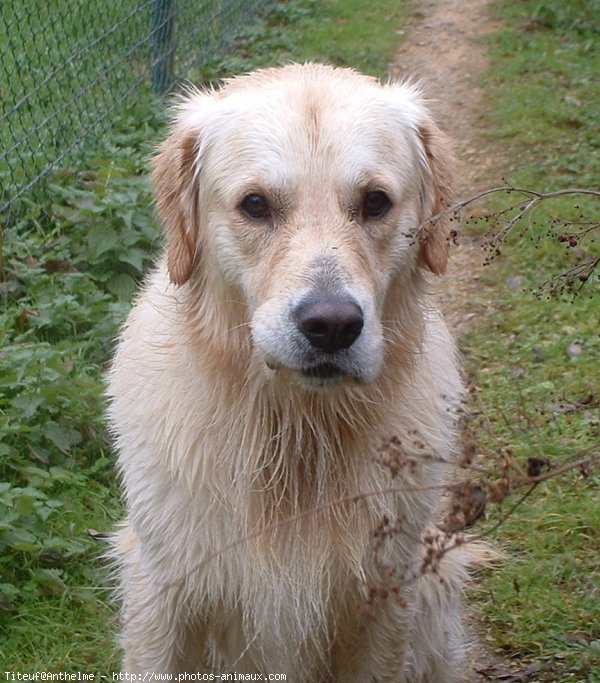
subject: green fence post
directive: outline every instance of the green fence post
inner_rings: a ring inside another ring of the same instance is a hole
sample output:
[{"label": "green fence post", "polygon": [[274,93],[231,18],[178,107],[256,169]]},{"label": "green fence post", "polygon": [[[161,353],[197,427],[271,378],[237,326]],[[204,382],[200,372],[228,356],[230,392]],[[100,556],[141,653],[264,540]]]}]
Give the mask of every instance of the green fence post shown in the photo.
[{"label": "green fence post", "polygon": [[170,89],[173,83],[173,68],[176,44],[175,39],[175,0],[153,0],[152,7],[152,26],[151,30],[152,40],[152,57],[151,66],[153,91],[158,95],[162,95]]}]

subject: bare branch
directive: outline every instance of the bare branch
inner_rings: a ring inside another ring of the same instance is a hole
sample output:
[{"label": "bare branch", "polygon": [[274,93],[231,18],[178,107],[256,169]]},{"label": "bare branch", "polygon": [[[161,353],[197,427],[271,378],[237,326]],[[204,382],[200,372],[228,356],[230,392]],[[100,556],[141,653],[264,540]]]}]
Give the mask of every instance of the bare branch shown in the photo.
[{"label": "bare branch", "polygon": [[[501,248],[513,230],[537,209],[541,203],[558,198],[572,196],[580,196],[600,199],[600,191],[583,188],[570,188],[549,192],[541,192],[527,188],[517,187],[507,183],[504,185],[488,189],[457,202],[438,214],[430,218],[418,227],[417,235],[422,237],[442,219],[449,217],[458,218],[467,207],[483,199],[500,194],[517,197],[518,201],[487,216],[485,220],[492,220],[497,227],[505,217],[506,222],[495,232],[488,235],[484,243],[484,248],[489,252],[485,262],[487,264],[501,253]],[[598,268],[599,260],[594,257],[581,262],[572,268],[549,279],[541,285],[540,290],[549,289],[552,293],[561,292],[565,289],[577,294]],[[561,225],[562,231],[552,235],[558,242],[563,243],[568,247],[574,247],[600,228],[600,221],[560,219],[550,222],[554,229]]]}]

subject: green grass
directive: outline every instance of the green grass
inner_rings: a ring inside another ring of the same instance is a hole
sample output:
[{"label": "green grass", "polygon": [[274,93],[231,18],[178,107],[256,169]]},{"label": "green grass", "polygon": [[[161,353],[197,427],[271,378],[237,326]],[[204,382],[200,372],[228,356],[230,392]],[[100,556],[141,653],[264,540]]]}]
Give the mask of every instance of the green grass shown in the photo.
[{"label": "green grass", "polygon": [[[163,105],[142,92],[126,113],[114,114],[110,136],[88,152],[83,168],[67,166],[51,174],[42,194],[28,195],[0,243],[0,477],[0,659],[5,671],[34,671],[108,673],[119,669],[119,654],[114,642],[115,611],[108,596],[106,571],[100,556],[105,547],[88,530],[109,531],[122,514],[111,449],[103,421],[102,379],[118,331],[135,288],[160,243],[147,176],[147,158],[164,129]],[[295,60],[318,59],[355,67],[382,76],[396,44],[402,11],[397,1],[379,0],[366,9],[356,2],[297,0],[275,4],[274,8],[240,37],[232,54],[216,56],[211,63],[191,74],[194,80],[213,80],[237,71]],[[35,47],[35,37],[27,34],[21,42],[23,53],[13,56],[30,69],[27,53]],[[74,11],[72,31],[79,33],[81,13]],[[353,45],[368,45],[358,52]]]},{"label": "green grass", "polygon": [[[508,22],[507,27],[496,34],[489,48],[498,67],[490,74],[486,90],[494,112],[491,117],[493,135],[512,141],[512,146],[529,162],[527,171],[540,178],[564,185],[575,182],[579,186],[597,184],[600,143],[596,134],[600,121],[600,94],[597,85],[599,75],[598,58],[598,43],[600,19],[600,6],[593,0],[579,0],[567,3],[528,0],[521,3],[510,2],[502,6],[503,19]],[[548,168],[551,172],[549,179],[546,174]]]},{"label": "green grass", "polygon": [[339,66],[353,67],[365,73],[380,77],[384,77],[400,41],[398,34],[402,27],[407,3],[378,0],[375,5],[368,5],[357,0],[288,0],[276,3],[261,21],[248,27],[241,35],[235,50],[225,55],[217,55],[205,62],[203,68],[191,74],[198,80],[211,80],[216,76],[225,76],[261,67],[283,65],[289,62],[322,61]]},{"label": "green grass", "polygon": [[[600,434],[597,386],[593,376],[600,354],[597,320],[597,302],[592,297],[575,301],[536,300],[531,293],[503,295],[500,291],[489,316],[463,343],[467,369],[479,388],[478,397],[485,410],[478,434],[481,449],[491,462],[509,454],[524,466],[530,457],[548,458],[555,464],[583,459],[595,452]],[[496,538],[509,555],[502,569],[489,573],[480,590],[481,606],[491,633],[493,648],[522,660],[531,657],[545,662],[550,673],[543,680],[558,682],[570,680],[592,681],[593,661],[598,667],[600,606],[596,593],[600,577],[596,553],[600,542],[600,505],[598,493],[599,474],[584,477],[579,469],[541,485],[502,526]],[[511,274],[510,252],[492,270],[496,279],[502,281]],[[583,351],[580,357],[571,358],[567,349],[576,342]],[[561,413],[555,407],[567,404],[580,407],[573,413]],[[507,510],[522,492],[517,493],[503,505]]]},{"label": "green grass", "polygon": [[308,6],[312,8],[311,12],[300,19],[297,25],[298,31],[294,51],[284,57],[298,61],[324,61],[343,66],[351,66],[363,72],[378,76],[385,75],[389,63],[398,47],[399,41],[397,31],[401,30],[403,18],[406,11],[405,2],[378,2],[376,6],[357,0],[318,2],[313,0]]},{"label": "green grass", "polygon": [[[565,219],[599,221],[600,200],[561,199],[546,202],[532,219],[516,230],[481,280],[489,311],[462,343],[467,368],[483,415],[474,431],[490,462],[509,455],[525,466],[529,456],[549,458],[555,465],[597,454],[600,435],[598,376],[600,365],[600,288],[597,273],[584,284],[574,281],[579,294],[539,287],[553,276],[598,253],[597,231],[569,249],[555,237],[567,228],[554,221]],[[575,471],[539,485],[495,535],[509,556],[502,569],[489,572],[476,594],[490,646],[522,666],[531,660],[542,666],[535,680],[555,683],[600,681],[600,618],[598,548],[600,544],[600,478],[596,473]],[[597,188],[600,167],[598,129],[600,122],[599,5],[594,2],[563,3],[530,1],[495,3],[497,15],[507,25],[491,39],[492,68],[485,78],[490,114],[487,121],[492,144],[506,145],[509,158],[517,160],[504,174],[512,185],[545,191],[568,187]],[[489,210],[499,210],[504,199],[490,201]],[[558,408],[559,404],[574,406],[572,413]]]}]

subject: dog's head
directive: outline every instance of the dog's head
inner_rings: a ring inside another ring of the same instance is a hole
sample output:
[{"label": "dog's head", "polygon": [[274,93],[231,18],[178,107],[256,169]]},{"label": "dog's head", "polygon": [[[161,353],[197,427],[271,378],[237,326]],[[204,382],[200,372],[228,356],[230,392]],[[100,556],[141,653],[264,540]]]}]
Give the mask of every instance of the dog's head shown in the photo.
[{"label": "dog's head", "polygon": [[[447,217],[427,222],[448,207],[451,200],[450,175],[451,161],[445,139],[431,119],[415,86],[396,84],[384,85],[351,71],[316,65],[294,66],[262,71],[229,80],[220,91],[191,93],[180,105],[173,130],[155,158],[154,179],[158,208],[166,228],[167,263],[172,282],[178,285],[218,279],[214,289],[244,303],[255,353],[271,370],[290,372],[308,387],[328,386],[347,379],[367,383],[378,377],[384,355],[384,331],[391,304],[423,270],[442,274],[447,263],[450,229]],[[216,301],[215,306],[228,306],[228,301]]]}]

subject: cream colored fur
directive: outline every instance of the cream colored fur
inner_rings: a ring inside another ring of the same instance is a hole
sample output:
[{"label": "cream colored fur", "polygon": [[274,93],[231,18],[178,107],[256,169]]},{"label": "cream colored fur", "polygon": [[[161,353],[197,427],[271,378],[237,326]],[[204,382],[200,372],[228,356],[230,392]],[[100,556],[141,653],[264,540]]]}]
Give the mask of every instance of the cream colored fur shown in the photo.
[{"label": "cream colored fur", "polygon": [[[461,586],[479,550],[469,545],[445,554],[437,573],[421,575],[421,536],[436,514],[444,472],[439,463],[454,458],[455,419],[462,392],[452,341],[430,298],[430,274],[445,271],[450,226],[444,219],[418,229],[451,202],[452,159],[414,86],[381,84],[353,72],[316,65],[294,65],[235,78],[216,92],[191,92],[178,107],[172,130],[155,159],[154,183],[166,235],[166,252],[138,296],[123,332],[110,375],[110,424],[114,433],[128,514],[112,548],[121,586],[123,669],[128,672],[234,672],[285,673],[295,683],[449,683],[460,680],[464,645],[460,604]],[[364,314],[364,328],[353,346],[333,355],[341,376],[314,378],[304,370],[311,357],[293,322],[293,311],[308,293],[333,291],[356,300]],[[382,442],[395,434],[414,465],[403,468],[395,479],[374,457]],[[397,597],[376,600],[368,611],[369,586],[381,584],[392,566],[400,578]],[[368,218],[361,207],[366,193],[384,191],[392,205],[382,218]],[[271,213],[263,220],[249,217],[240,207],[250,193],[267,198]],[[385,518],[399,526],[375,548],[374,532]]]}]

